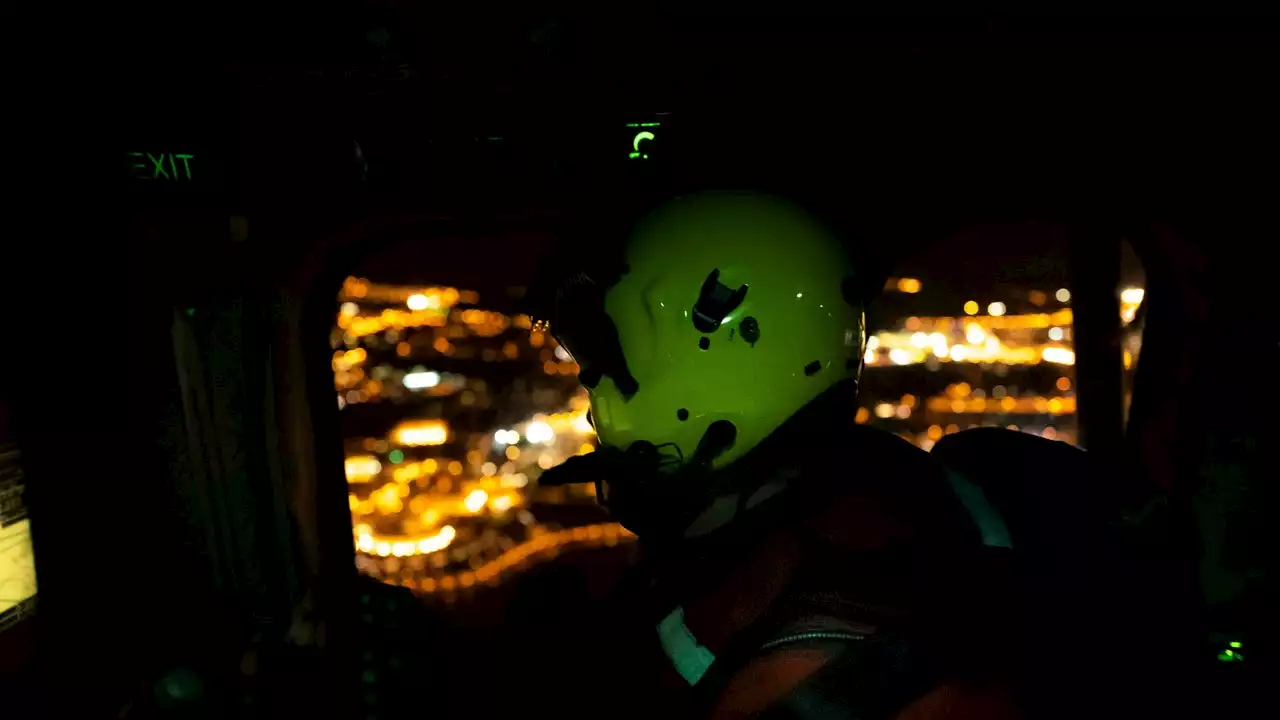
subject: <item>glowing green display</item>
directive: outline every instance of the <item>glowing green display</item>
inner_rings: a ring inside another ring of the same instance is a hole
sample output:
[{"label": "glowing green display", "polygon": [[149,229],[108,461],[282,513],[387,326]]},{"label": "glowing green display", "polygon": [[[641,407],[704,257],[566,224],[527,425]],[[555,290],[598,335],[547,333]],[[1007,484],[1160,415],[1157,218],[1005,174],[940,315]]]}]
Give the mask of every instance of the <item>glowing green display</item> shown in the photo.
[{"label": "glowing green display", "polygon": [[653,140],[655,136],[652,132],[646,131],[641,131],[634,136],[633,141],[633,150],[628,156],[633,159],[638,158],[648,158],[648,154],[640,151],[640,142],[648,140]]},{"label": "glowing green display", "polygon": [[654,121],[656,122],[632,123],[627,123],[627,127],[633,128],[638,127],[659,127],[662,123]]},{"label": "glowing green display", "polygon": [[1242,642],[1238,641],[1232,641],[1228,643],[1229,647],[1218,654],[1217,659],[1222,662],[1240,662],[1244,661],[1243,655],[1239,651],[1242,647]]},{"label": "glowing green display", "polygon": [[[130,172],[133,179],[148,180],[163,180],[170,181],[185,180],[189,181],[193,179],[191,163],[195,156],[188,154],[161,153],[157,155],[151,153],[137,152],[131,152],[126,154],[131,160]],[[179,161],[181,165],[181,171],[179,167]]]}]

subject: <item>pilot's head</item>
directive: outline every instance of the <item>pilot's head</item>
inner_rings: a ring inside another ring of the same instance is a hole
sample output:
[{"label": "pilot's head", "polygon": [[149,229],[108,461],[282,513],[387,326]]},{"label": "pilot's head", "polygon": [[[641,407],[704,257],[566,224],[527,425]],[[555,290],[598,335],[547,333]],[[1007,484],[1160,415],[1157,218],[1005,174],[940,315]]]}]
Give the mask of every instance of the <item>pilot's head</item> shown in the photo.
[{"label": "pilot's head", "polygon": [[[863,310],[851,265],[835,233],[799,205],[775,196],[741,192],[712,192],[678,197],[639,221],[626,242],[622,263],[611,277],[578,276],[560,287],[550,329],[581,366],[580,378],[590,393],[592,419],[604,451],[623,457],[618,468],[635,482],[613,478],[607,503],[627,526],[637,531],[684,522],[712,497],[731,490],[737,464],[751,461],[752,451],[818,397],[855,384],[861,369],[865,335]],[[621,507],[629,496],[638,500],[630,507]]]}]

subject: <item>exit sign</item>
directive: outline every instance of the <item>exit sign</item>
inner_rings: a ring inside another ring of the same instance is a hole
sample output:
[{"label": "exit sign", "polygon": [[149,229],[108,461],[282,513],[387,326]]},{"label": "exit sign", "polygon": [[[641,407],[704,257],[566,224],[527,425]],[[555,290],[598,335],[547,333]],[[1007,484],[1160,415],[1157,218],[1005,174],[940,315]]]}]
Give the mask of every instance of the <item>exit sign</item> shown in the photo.
[{"label": "exit sign", "polygon": [[196,171],[194,154],[174,153],[127,152],[129,178],[133,180],[166,182],[189,182],[194,180]]}]

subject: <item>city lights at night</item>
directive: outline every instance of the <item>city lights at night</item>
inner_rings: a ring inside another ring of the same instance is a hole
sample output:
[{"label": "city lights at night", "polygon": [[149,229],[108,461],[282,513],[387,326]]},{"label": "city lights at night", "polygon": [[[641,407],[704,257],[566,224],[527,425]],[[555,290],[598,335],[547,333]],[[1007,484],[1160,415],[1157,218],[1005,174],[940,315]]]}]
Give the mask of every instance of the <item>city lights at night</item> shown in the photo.
[{"label": "city lights at night", "polygon": [[[332,336],[334,380],[341,407],[358,427],[367,408],[392,407],[398,420],[390,426],[349,437],[346,464],[354,543],[361,572],[450,602],[570,548],[615,545],[634,536],[604,519],[594,503],[594,488],[538,488],[537,475],[570,457],[594,451],[594,431],[586,417],[587,405],[572,358],[525,315],[510,316],[479,307],[479,294],[447,287],[397,287],[350,277],[342,288]],[[589,509],[594,522],[560,520],[560,507]],[[424,411],[439,417],[420,417]]]},{"label": "city lights at night", "polygon": [[404,386],[409,389],[421,389],[434,387],[440,384],[440,377],[439,373],[428,371],[422,372],[414,372],[406,373],[402,380]]}]

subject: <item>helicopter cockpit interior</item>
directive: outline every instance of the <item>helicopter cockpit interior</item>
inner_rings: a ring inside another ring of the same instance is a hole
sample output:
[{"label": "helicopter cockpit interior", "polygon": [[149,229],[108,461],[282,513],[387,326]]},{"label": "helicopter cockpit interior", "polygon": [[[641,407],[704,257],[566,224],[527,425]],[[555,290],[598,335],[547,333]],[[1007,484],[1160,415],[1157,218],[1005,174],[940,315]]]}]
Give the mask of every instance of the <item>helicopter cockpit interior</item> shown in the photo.
[{"label": "helicopter cockpit interior", "polygon": [[237,30],[233,55],[201,64],[142,62],[130,68],[132,120],[112,150],[112,194],[125,216],[127,249],[109,271],[110,301],[80,308],[108,326],[103,342],[49,336],[50,355],[105,354],[74,382],[109,386],[112,400],[65,400],[45,370],[0,392],[0,699],[18,717],[464,717],[625,715],[643,702],[606,693],[597,677],[628,672],[576,649],[609,621],[598,609],[628,584],[641,544],[598,503],[596,486],[541,486],[542,472],[599,448],[575,360],[540,319],[539,283],[620,244],[630,223],[666,198],[707,188],[748,188],[803,199],[845,230],[865,269],[867,341],[854,423],[882,430],[934,455],[983,490],[1002,522],[981,528],[1006,585],[983,616],[1030,717],[1257,713],[1275,660],[1274,488],[1276,415],[1267,404],[1280,347],[1262,309],[1275,294],[1264,258],[1275,232],[1274,36],[1171,21],[1150,32],[1126,20],[1092,33],[1088,20],[867,14],[798,8],[678,10],[660,2],[613,20],[602,12],[544,7],[455,17],[418,2],[336,2],[313,32],[265,19]]}]

